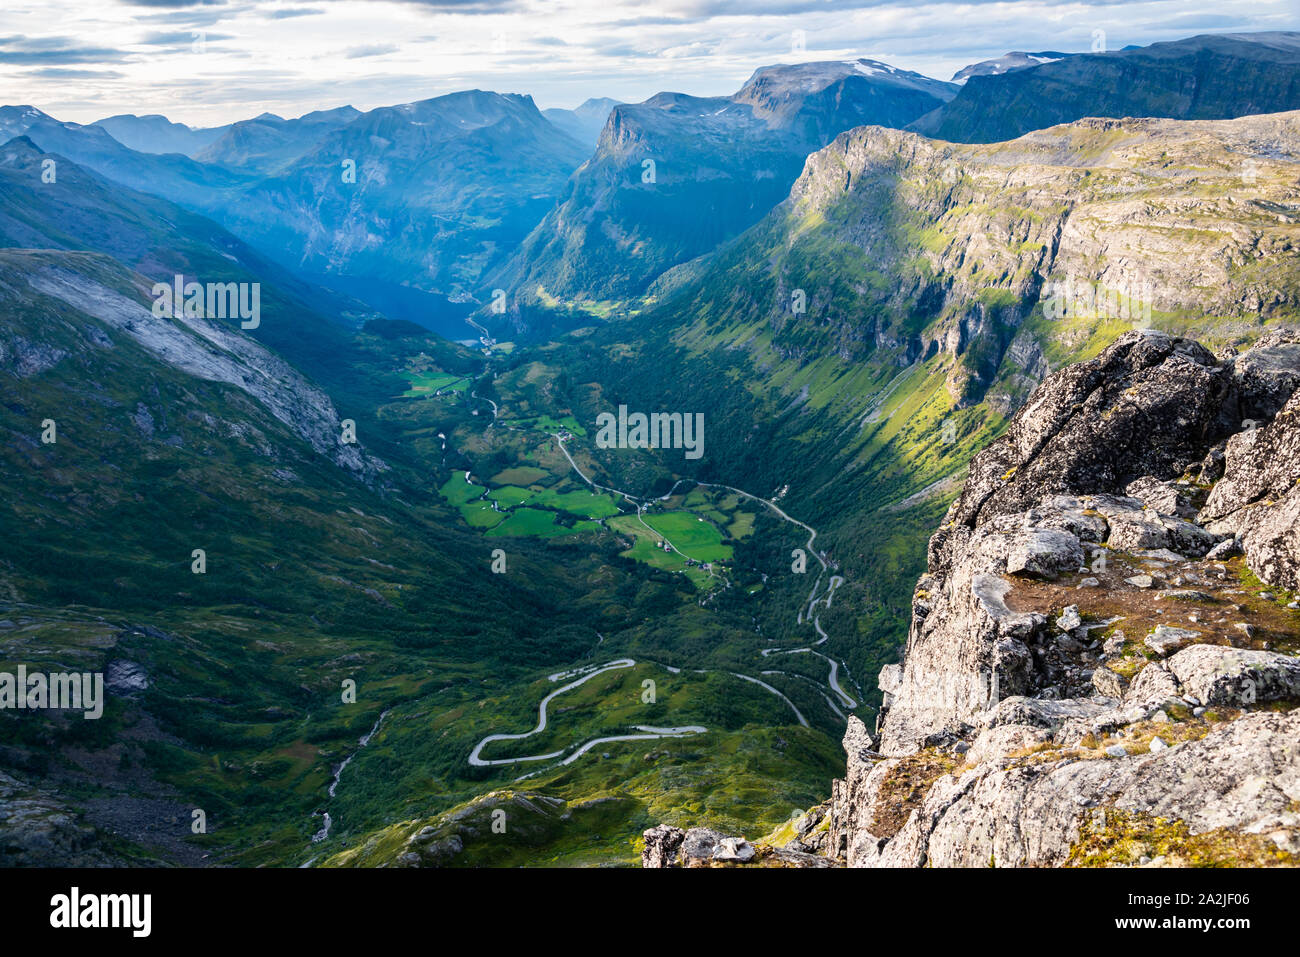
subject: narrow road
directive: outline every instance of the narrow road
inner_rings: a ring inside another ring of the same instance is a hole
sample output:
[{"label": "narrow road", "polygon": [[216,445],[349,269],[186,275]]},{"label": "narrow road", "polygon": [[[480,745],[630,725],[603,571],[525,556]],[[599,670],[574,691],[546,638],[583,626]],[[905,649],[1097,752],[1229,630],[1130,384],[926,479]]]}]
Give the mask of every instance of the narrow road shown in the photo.
[{"label": "narrow road", "polygon": [[[512,764],[528,761],[544,760],[560,756],[564,749],[548,754],[506,759],[485,760],[479,757],[485,746],[495,741],[508,740],[519,740],[538,734],[547,728],[547,707],[554,698],[581,685],[599,675],[611,671],[635,666],[636,662],[631,659],[619,659],[604,666],[591,670],[579,678],[553,691],[542,700],[538,710],[539,718],[537,726],[532,730],[524,733],[488,735],[477,744],[467,761],[474,766],[491,766]],[[550,681],[559,680],[560,674],[550,676]]]},{"label": "narrow road", "polygon": [[668,728],[657,728],[649,726],[633,726],[644,734],[621,735],[598,738],[584,744],[575,752],[560,762],[561,765],[568,765],[596,746],[604,743],[639,740],[647,740],[679,737],[708,732],[706,727],[696,725]]}]

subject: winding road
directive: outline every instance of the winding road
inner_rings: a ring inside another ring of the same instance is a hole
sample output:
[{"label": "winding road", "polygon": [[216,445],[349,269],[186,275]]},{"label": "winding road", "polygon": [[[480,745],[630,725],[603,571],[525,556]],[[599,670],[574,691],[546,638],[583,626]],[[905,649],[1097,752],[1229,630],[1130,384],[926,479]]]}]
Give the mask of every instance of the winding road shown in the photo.
[{"label": "winding road", "polygon": [[[537,726],[529,732],[513,734],[494,734],[484,737],[475,747],[468,760],[471,765],[480,767],[505,765],[560,758],[568,748],[549,753],[502,759],[484,759],[480,756],[484,747],[496,741],[525,739],[546,730],[547,724],[547,707],[554,698],[579,686],[601,674],[635,666],[636,662],[625,657],[595,668],[586,669],[582,676],[548,694],[539,704]],[[659,728],[648,726],[633,726],[642,733],[602,737],[584,743],[574,752],[560,761],[560,765],[568,765],[598,745],[607,742],[677,737],[708,732],[707,727],[693,725],[671,728]],[[551,674],[547,680],[558,681],[584,671],[584,668]]]}]

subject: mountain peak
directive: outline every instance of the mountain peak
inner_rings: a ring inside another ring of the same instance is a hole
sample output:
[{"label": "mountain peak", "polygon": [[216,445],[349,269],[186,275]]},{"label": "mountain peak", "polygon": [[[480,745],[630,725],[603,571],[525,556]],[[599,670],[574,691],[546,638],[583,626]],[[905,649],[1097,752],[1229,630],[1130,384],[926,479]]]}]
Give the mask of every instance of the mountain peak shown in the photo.
[{"label": "mountain peak", "polygon": [[13,137],[0,146],[0,165],[16,166],[35,157],[46,155],[26,134]]},{"label": "mountain peak", "polygon": [[1034,52],[1012,51],[1001,57],[982,61],[968,65],[953,75],[952,82],[963,83],[972,76],[997,75],[1020,69],[1027,69],[1066,58],[1072,54],[1053,51]]},{"label": "mountain peak", "polygon": [[770,93],[789,96],[814,94],[850,77],[862,77],[876,83],[924,90],[936,94],[942,91],[947,99],[953,92],[947,83],[867,57],[847,60],[815,61],[792,64],[776,64],[760,68],[754,72],[735,96],[739,99],[746,99],[755,88],[763,87]]}]

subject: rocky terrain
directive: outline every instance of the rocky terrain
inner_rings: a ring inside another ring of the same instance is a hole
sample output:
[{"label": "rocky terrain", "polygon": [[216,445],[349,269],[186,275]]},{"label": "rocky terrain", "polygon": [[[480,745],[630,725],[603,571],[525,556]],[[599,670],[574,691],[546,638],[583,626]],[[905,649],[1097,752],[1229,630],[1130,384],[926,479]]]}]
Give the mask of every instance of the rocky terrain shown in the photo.
[{"label": "rocky terrain", "polygon": [[[875,731],[851,717],[845,739],[847,777],[834,783],[823,858],[850,866],[1268,865],[1300,864],[1300,603],[1295,600],[1300,562],[1300,334],[1272,333],[1244,353],[1214,355],[1192,340],[1138,330],[1124,335],[1099,356],[1052,373],[998,440],[974,459],[964,488],[930,542],[927,573],[918,581],[904,659],[879,675],[886,706]],[[685,834],[661,827],[645,833],[645,866],[692,864]],[[781,835],[745,851],[708,858],[719,863],[766,863]]]}]

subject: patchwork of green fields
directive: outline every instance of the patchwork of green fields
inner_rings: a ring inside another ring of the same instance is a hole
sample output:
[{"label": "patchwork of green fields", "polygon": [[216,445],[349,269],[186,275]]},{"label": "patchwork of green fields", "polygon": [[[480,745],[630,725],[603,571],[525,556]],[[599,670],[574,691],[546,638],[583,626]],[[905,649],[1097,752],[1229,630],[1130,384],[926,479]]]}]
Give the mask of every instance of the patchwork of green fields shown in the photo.
[{"label": "patchwork of green fields", "polygon": [[583,533],[614,532],[632,543],[619,554],[655,568],[684,575],[700,588],[711,588],[725,581],[722,564],[734,560],[734,543],[753,534],[756,512],[743,510],[738,494],[697,487],[652,505],[640,516],[630,511],[633,506],[612,493],[595,491],[571,476],[555,482],[552,473],[532,465],[517,464],[499,470],[487,485],[466,481],[466,471],[455,471],[439,491],[470,526],[483,530],[490,537],[527,537],[547,539]]}]

